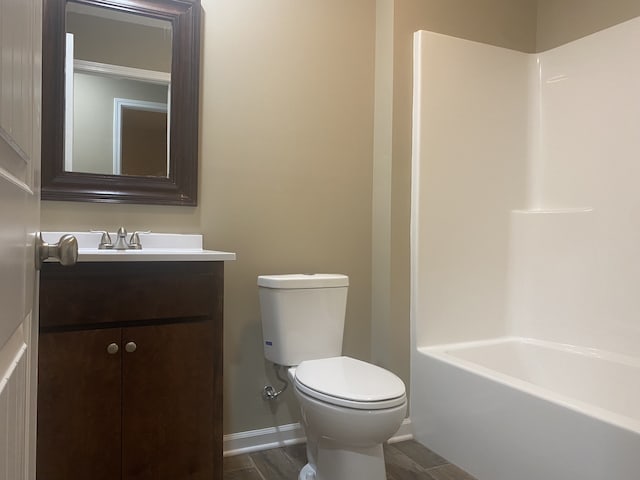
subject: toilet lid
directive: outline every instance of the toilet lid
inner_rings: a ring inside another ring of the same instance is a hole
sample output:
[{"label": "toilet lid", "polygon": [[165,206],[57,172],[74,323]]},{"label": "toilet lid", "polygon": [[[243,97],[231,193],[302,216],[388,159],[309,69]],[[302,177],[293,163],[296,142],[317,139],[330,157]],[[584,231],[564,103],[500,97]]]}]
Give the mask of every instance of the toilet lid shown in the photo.
[{"label": "toilet lid", "polygon": [[259,275],[257,283],[259,287],[279,289],[305,289],[318,288],[345,287],[349,285],[349,277],[342,274],[331,274],[312,273],[308,274],[294,274],[272,275]]},{"label": "toilet lid", "polygon": [[297,368],[295,374],[296,386],[304,393],[310,396],[333,404],[352,408],[369,409],[376,409],[389,408],[402,404],[406,400],[404,383],[394,374],[380,367],[348,357],[343,356],[323,359],[304,361]]}]

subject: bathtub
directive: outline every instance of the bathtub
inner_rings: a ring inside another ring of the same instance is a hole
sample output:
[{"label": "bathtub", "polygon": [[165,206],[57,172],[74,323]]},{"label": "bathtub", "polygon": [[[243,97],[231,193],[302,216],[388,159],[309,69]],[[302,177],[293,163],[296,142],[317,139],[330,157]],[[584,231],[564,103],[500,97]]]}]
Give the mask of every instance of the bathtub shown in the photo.
[{"label": "bathtub", "polygon": [[481,480],[640,480],[640,361],[634,358],[531,339],[509,337],[476,342],[417,348],[412,352],[411,381],[411,417],[415,439]]}]

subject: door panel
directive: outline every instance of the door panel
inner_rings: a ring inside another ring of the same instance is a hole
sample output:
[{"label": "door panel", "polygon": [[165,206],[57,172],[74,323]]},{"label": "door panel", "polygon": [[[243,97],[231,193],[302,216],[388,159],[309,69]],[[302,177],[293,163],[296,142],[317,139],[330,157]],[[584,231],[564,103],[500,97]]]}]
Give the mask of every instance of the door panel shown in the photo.
[{"label": "door panel", "polygon": [[20,326],[0,353],[4,358],[0,359],[0,363],[10,366],[9,370],[3,373],[3,383],[0,387],[0,411],[6,412],[6,415],[0,415],[0,461],[0,474],[5,475],[9,479],[24,479],[26,470],[24,450],[19,447],[25,444],[26,429],[24,424],[26,403],[28,360],[26,354],[26,345],[24,339],[23,330]]},{"label": "door panel", "polygon": [[34,245],[35,232],[39,229],[39,190],[40,146],[42,0],[0,0],[0,254],[0,476],[14,480],[35,479],[35,405],[37,342],[37,318],[32,314],[36,300],[35,290]]},{"label": "door panel", "polygon": [[40,25],[41,6],[39,0],[0,0],[0,112],[0,219],[2,227],[2,237],[0,243],[0,303],[3,307],[3,315],[0,321],[0,348],[6,342],[32,309],[33,296],[27,299],[27,294],[33,291],[33,252],[29,253],[25,247],[34,243],[29,239],[37,229],[38,215],[38,199],[35,193],[35,176],[40,160],[40,140],[39,111],[41,74],[37,57],[40,51]]},{"label": "door panel", "polygon": [[[185,323],[127,328],[123,329],[123,348],[129,342],[135,342],[136,351],[123,353],[123,480],[209,480],[213,478],[214,432],[212,407],[213,403],[214,367],[213,330],[211,320],[195,323]],[[201,425],[211,425],[203,429]]]},{"label": "door panel", "polygon": [[38,455],[37,477],[43,480],[62,480],[75,479],[108,480],[119,479],[121,474],[121,352],[109,353],[106,348],[113,343],[120,347],[120,328],[54,333],[42,333],[40,337],[40,356],[49,360],[40,363],[39,382]]}]

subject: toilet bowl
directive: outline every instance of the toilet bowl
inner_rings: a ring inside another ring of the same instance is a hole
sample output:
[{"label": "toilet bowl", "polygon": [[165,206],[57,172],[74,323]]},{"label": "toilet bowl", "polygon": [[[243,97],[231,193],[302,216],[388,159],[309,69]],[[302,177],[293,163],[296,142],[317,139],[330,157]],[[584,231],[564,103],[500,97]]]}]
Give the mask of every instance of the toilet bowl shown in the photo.
[{"label": "toilet bowl", "polygon": [[385,480],[386,476],[382,444],[398,430],[406,414],[407,403],[404,385],[401,380],[387,370],[349,357],[335,357],[326,359],[306,361],[289,370],[302,414],[302,422],[307,438],[307,450],[308,464],[300,471],[299,480],[345,480],[350,479]]},{"label": "toilet bowl", "polygon": [[265,358],[278,365],[288,367],[288,374],[300,407],[302,423],[307,439],[307,463],[298,476],[300,480],[387,480],[382,445],[398,430],[406,414],[407,402],[404,383],[394,374],[380,367],[341,354],[348,282],[348,276],[337,274],[294,274],[262,276],[258,277]]}]

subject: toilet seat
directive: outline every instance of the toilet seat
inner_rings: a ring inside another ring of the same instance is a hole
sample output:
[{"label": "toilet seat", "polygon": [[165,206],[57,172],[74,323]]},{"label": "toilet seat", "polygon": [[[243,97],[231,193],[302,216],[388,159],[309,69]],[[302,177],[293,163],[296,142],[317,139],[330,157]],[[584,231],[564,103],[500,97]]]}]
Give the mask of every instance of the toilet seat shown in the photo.
[{"label": "toilet seat", "polygon": [[406,402],[406,395],[404,383],[394,374],[380,367],[348,357],[343,356],[316,360],[304,361],[296,368],[294,382],[296,387],[300,392],[318,400],[334,405],[361,410],[376,410],[392,408],[401,405]]}]

